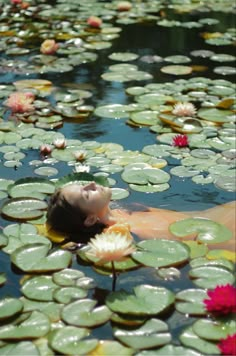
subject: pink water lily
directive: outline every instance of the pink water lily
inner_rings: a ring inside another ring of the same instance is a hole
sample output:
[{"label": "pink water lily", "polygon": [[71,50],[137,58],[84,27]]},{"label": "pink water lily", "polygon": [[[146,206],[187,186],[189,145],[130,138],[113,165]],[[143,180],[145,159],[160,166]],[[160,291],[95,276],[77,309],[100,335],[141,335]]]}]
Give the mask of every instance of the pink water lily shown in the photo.
[{"label": "pink water lily", "polygon": [[91,26],[92,27],[96,28],[100,28],[101,24],[102,26],[102,21],[99,17],[95,16],[90,16],[87,20],[87,24]]},{"label": "pink water lily", "polygon": [[43,54],[45,54],[52,55],[56,53],[59,47],[59,45],[55,40],[51,39],[47,39],[41,44],[40,48],[40,52]]},{"label": "pink water lily", "polygon": [[35,95],[30,92],[15,92],[11,94],[10,95],[4,104],[14,113],[22,113],[34,111],[34,109],[33,102],[35,98],[34,96]]},{"label": "pink water lily", "polygon": [[232,356],[236,356],[236,332],[235,334],[227,336],[225,339],[221,339],[219,344],[217,345],[219,349],[220,350],[222,355]]},{"label": "pink water lily", "polygon": [[203,300],[205,307],[207,311],[218,316],[221,315],[225,315],[233,313],[236,313],[236,288],[229,284],[225,284],[227,285],[220,285],[216,286],[213,290],[210,290],[207,292],[208,298]]}]

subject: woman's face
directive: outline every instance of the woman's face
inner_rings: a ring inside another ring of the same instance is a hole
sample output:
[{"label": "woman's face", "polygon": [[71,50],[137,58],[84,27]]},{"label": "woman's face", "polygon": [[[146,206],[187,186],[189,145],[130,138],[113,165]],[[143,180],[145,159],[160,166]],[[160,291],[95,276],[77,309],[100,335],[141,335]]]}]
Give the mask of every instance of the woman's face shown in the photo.
[{"label": "woman's face", "polygon": [[103,213],[104,210],[107,209],[111,198],[111,188],[99,185],[92,181],[85,185],[74,184],[74,183],[68,185],[63,188],[63,194],[65,198],[71,205],[75,207],[79,207],[82,211],[88,214],[98,214]]}]

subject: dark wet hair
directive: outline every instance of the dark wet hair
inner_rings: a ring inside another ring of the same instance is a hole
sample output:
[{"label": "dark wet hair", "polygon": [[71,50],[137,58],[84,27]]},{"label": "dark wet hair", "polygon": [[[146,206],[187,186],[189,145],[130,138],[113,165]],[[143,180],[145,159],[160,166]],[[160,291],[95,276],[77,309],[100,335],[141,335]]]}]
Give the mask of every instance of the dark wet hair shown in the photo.
[{"label": "dark wet hair", "polygon": [[80,206],[74,206],[68,202],[62,193],[62,188],[58,188],[55,192],[51,197],[48,204],[47,217],[47,223],[51,226],[53,230],[64,233],[72,234],[76,234],[79,240],[85,240],[92,237],[97,233],[101,233],[105,225],[100,223],[96,223],[89,227],[84,225],[84,222],[87,216],[87,214],[81,210]]}]

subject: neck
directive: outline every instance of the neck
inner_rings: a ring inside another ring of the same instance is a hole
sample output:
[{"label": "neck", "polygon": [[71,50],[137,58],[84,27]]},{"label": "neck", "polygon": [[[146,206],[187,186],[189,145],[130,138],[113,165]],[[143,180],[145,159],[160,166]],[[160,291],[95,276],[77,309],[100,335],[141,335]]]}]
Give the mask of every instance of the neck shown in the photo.
[{"label": "neck", "polygon": [[103,212],[99,217],[98,215],[100,222],[107,226],[109,226],[114,225],[117,221],[117,219],[111,209],[108,207],[105,212]]}]

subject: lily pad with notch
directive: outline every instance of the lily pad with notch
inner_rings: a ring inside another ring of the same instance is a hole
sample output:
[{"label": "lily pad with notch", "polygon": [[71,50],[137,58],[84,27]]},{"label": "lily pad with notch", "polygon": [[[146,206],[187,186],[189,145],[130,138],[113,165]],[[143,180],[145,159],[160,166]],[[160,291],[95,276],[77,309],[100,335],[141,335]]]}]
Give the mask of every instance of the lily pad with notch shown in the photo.
[{"label": "lily pad with notch", "polygon": [[35,219],[43,216],[45,211],[46,211],[48,205],[45,201],[34,198],[31,198],[27,197],[23,198],[19,197],[20,198],[15,198],[7,200],[3,205],[2,208],[2,212],[1,212],[4,217],[15,220],[26,220]]},{"label": "lily pad with notch", "polygon": [[209,244],[221,243],[230,240],[232,237],[232,233],[227,227],[222,224],[216,222],[209,219],[201,218],[188,218],[173,223],[168,227],[171,233],[178,237],[183,238],[190,236],[197,235],[197,241],[204,243]]},{"label": "lily pad with notch", "polygon": [[189,249],[186,245],[181,242],[162,239],[157,239],[153,240],[145,240],[140,242],[136,244],[137,250],[131,254],[132,258],[136,261],[146,266],[155,267],[155,268],[162,267],[175,266],[183,263],[187,261],[189,257]]},{"label": "lily pad with notch", "polygon": [[133,293],[129,293],[124,290],[113,292],[107,296],[106,301],[106,305],[114,312],[125,314],[138,315],[140,316],[155,315],[167,310],[174,302],[175,297],[173,293],[169,290],[163,287],[157,287],[149,285],[139,285],[133,288]]},{"label": "lily pad with notch", "polygon": [[165,345],[171,341],[171,335],[168,329],[168,325],[161,320],[157,319],[150,319],[144,323],[141,327],[134,329],[130,329],[128,330],[116,328],[114,330],[114,336],[124,344],[135,349],[143,349],[156,347],[161,345]]}]

